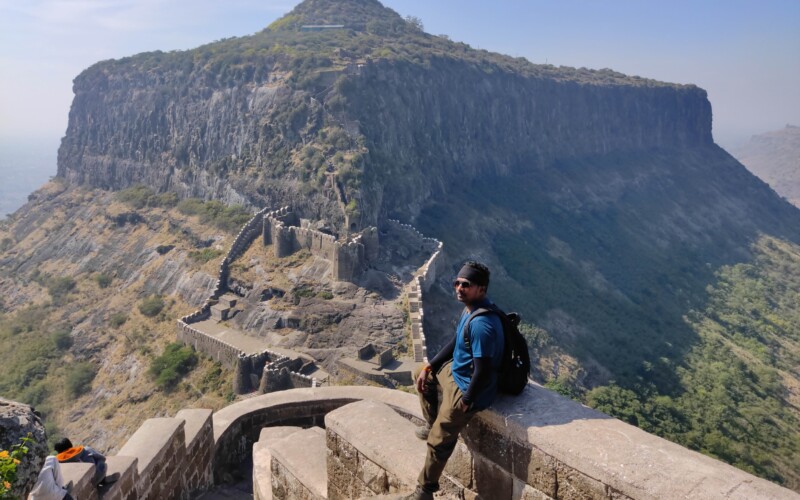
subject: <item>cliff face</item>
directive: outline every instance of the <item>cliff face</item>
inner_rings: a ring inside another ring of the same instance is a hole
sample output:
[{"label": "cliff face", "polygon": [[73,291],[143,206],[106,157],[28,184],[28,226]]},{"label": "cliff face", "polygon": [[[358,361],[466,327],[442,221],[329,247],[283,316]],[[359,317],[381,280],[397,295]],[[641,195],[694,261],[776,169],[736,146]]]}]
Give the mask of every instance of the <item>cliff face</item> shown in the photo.
[{"label": "cliff face", "polygon": [[366,175],[375,194],[371,213],[386,213],[404,218],[414,217],[431,198],[479,177],[506,177],[538,171],[543,175],[555,159],[569,159],[623,152],[674,149],[711,145],[711,109],[704,90],[694,87],[679,87],[650,83],[603,81],[601,72],[588,81],[564,80],[514,73],[491,67],[479,67],[440,55],[421,64],[383,61],[366,65],[359,76],[345,80],[340,87],[347,103],[347,109],[360,124],[370,153]]},{"label": "cliff face", "polygon": [[[541,66],[481,51],[406,28],[387,32],[388,27],[407,24],[390,10],[381,17],[370,11],[351,29],[330,33],[285,32],[287,22],[298,19],[327,22],[338,17],[311,15],[326,6],[305,2],[276,26],[254,36],[221,41],[188,52],[147,54],[97,64],[76,78],[68,129],[59,152],[58,175],[71,182],[116,190],[142,183],[163,191],[253,205],[293,204],[311,216],[331,218],[341,230],[347,204],[360,225],[374,224],[386,214],[413,218],[434,194],[444,193],[449,186],[488,174],[508,175],[544,167],[555,159],[626,151],[711,145],[711,110],[704,91],[693,86],[678,86],[620,75],[609,70],[593,71]],[[376,10],[375,2],[349,2]]]}]

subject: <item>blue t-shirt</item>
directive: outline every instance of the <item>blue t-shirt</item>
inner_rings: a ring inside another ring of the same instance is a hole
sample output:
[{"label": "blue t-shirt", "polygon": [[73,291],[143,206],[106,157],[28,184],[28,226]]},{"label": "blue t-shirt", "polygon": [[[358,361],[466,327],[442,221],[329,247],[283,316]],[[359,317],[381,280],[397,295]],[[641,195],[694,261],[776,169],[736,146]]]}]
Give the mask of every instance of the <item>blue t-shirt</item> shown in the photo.
[{"label": "blue t-shirt", "polygon": [[[502,322],[497,314],[489,313],[475,317],[471,322],[469,328],[471,348],[471,355],[465,346],[463,331],[470,313],[465,310],[460,319],[456,332],[457,337],[453,356],[452,371],[454,380],[464,394],[468,389],[473,372],[472,357],[478,357],[483,358],[487,357],[492,358],[492,368],[488,385],[484,388],[479,388],[474,397],[474,408],[478,410],[488,408],[495,399],[497,392],[497,373],[502,364],[504,345]],[[484,301],[476,305],[476,308],[486,307],[492,303],[486,298]]]}]

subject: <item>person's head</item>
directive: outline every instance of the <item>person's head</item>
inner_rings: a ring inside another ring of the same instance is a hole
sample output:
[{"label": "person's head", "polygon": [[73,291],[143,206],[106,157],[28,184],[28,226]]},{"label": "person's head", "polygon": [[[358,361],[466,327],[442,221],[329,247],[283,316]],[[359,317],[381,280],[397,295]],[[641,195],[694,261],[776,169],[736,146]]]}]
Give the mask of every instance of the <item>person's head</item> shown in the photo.
[{"label": "person's head", "polygon": [[454,286],[457,300],[467,305],[477,302],[485,298],[489,283],[490,271],[485,265],[474,261],[468,261],[461,268],[453,285]]},{"label": "person's head", "polygon": [[63,438],[55,443],[54,448],[57,453],[61,453],[73,447],[71,441],[67,438]]}]

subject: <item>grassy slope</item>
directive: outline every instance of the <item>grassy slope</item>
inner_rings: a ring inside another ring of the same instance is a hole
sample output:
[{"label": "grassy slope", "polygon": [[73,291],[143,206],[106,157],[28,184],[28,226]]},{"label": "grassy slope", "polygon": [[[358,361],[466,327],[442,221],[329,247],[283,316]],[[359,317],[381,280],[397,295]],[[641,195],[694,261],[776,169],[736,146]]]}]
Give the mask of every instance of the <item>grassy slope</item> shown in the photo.
[{"label": "grassy slope", "polygon": [[[67,190],[53,183],[37,193],[50,200],[21,209],[15,219],[0,226],[0,241],[7,241],[0,257],[0,279],[6,292],[0,318],[0,395],[33,404],[45,415],[51,438],[61,433],[104,450],[115,450],[148,417],[172,415],[181,407],[221,408],[232,398],[230,377],[208,358],[201,358],[197,367],[172,392],[158,388],[147,372],[151,362],[175,336],[175,319],[195,308],[181,293],[172,293],[174,286],[166,284],[165,308],[154,317],[144,316],[138,309],[144,298],[161,291],[157,276],[169,282],[167,270],[212,275],[219,259],[204,264],[188,257],[196,248],[191,241],[216,239],[215,245],[223,248],[233,237],[172,209],[148,208],[133,210],[130,205],[115,202],[113,194],[101,191]],[[119,226],[108,219],[132,211],[144,217],[144,222]],[[78,248],[44,254],[63,235],[66,242],[81,242]],[[102,273],[112,278],[107,288],[100,288],[97,277]],[[174,249],[161,256],[154,250],[158,245],[175,245]],[[71,280],[74,285],[71,289],[64,284]],[[125,316],[126,322],[114,327]]]}]

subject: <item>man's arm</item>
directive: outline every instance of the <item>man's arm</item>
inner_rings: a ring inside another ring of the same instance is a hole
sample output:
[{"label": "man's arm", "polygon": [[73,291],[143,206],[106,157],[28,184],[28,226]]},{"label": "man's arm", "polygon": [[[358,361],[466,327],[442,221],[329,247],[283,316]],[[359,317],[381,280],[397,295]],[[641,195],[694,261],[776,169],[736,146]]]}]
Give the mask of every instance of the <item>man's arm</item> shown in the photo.
[{"label": "man's arm", "polygon": [[473,373],[467,390],[462,397],[462,403],[466,406],[461,409],[466,410],[470,408],[478,392],[489,383],[489,379],[491,375],[492,365],[492,357],[481,357],[479,358],[473,358]]},{"label": "man's arm", "polygon": [[421,393],[427,391],[426,382],[428,372],[433,371],[438,371],[444,363],[453,357],[456,340],[454,335],[451,340],[446,344],[420,373],[415,383],[417,391]]}]

